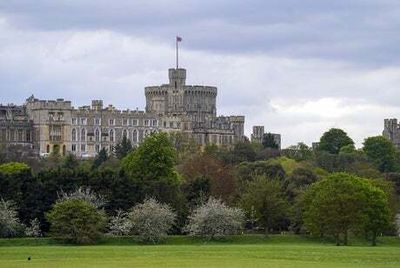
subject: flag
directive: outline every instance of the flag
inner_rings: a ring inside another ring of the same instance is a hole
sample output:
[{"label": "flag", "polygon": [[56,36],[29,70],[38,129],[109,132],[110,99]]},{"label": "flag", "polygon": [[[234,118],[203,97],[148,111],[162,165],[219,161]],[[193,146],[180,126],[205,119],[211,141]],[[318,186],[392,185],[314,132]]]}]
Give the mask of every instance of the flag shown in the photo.
[{"label": "flag", "polygon": [[177,42],[181,42],[182,40],[182,38],[178,36],[177,35],[176,40]]}]

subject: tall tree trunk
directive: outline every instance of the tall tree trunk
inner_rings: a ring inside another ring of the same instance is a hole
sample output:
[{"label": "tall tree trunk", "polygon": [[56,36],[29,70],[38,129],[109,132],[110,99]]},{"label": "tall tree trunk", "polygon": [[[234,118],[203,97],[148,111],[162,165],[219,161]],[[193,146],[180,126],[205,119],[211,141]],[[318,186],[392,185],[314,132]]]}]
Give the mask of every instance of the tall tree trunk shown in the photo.
[{"label": "tall tree trunk", "polygon": [[335,234],[336,244],[336,246],[340,246],[340,239],[339,234]]}]

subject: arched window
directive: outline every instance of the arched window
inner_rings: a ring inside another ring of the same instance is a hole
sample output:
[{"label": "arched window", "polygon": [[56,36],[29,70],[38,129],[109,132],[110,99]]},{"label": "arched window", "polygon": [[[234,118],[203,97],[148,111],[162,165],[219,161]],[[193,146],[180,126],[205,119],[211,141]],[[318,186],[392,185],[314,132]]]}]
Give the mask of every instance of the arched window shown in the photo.
[{"label": "arched window", "polygon": [[46,153],[50,153],[50,145],[47,145],[46,149]]},{"label": "arched window", "polygon": [[127,130],[125,128],[123,131],[123,137],[127,137]]},{"label": "arched window", "polygon": [[72,141],[76,141],[77,139],[76,133],[77,135],[76,130],[75,128],[73,129],[72,130]]},{"label": "arched window", "polygon": [[111,129],[109,134],[110,138],[110,142],[114,142],[115,140],[114,130],[112,129]]},{"label": "arched window", "polygon": [[133,129],[132,140],[135,144],[137,141],[137,136],[138,138],[137,132],[138,131],[134,130]]},{"label": "arched window", "polygon": [[81,141],[86,141],[86,131],[87,130],[83,129],[81,131]]},{"label": "arched window", "polygon": [[100,133],[99,129],[96,129],[95,134],[95,141],[98,142],[100,141]]}]

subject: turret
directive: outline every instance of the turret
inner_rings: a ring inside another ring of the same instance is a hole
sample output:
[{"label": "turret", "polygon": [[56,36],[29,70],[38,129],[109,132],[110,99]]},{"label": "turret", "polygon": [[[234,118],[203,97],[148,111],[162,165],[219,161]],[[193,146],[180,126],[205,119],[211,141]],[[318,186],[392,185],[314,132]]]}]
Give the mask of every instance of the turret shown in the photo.
[{"label": "turret", "polygon": [[176,69],[172,68],[170,69],[169,70],[169,76],[170,86],[173,88],[179,88],[185,86],[186,76],[186,69],[180,68]]}]

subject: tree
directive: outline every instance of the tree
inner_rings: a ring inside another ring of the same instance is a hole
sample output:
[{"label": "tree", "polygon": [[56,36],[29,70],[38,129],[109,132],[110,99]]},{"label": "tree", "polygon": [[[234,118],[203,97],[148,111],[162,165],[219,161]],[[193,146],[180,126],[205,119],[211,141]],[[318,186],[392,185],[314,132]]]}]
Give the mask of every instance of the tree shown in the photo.
[{"label": "tree", "polygon": [[291,175],[286,178],[284,182],[285,188],[286,193],[289,199],[289,201],[294,201],[298,195],[305,191],[310,185],[314,183],[318,180],[318,176],[312,170],[308,168],[300,167],[301,168],[296,168]]},{"label": "tree", "polygon": [[340,129],[335,128],[331,128],[330,130],[324,133],[320,139],[320,141],[318,146],[318,150],[323,151],[325,151],[331,154],[338,154],[341,148],[345,146],[352,145],[354,145],[354,141],[347,135],[347,133]]},{"label": "tree", "polygon": [[189,217],[189,222],[185,229],[190,235],[205,237],[209,239],[219,238],[236,233],[243,227],[244,221],[244,214],[241,209],[228,207],[220,200],[211,197],[208,202],[200,206],[193,211]]},{"label": "tree", "polygon": [[156,198],[162,202],[171,202],[176,196],[178,190],[179,182],[178,175],[174,168],[176,155],[176,152],[171,143],[166,133],[154,133],[146,138],[142,144],[138,148],[127,155],[122,161],[122,167],[124,172],[129,176],[131,180],[135,182],[139,191],[137,193],[141,198],[142,200],[149,196]]},{"label": "tree", "polygon": [[160,204],[157,200],[150,198],[152,199],[147,199],[142,203],[137,205],[133,208],[129,214],[129,217],[131,221],[134,233],[138,235],[142,242],[158,243],[166,236],[168,231],[171,230],[176,219],[176,214],[172,211],[171,207],[166,204]]},{"label": "tree", "polygon": [[81,199],[70,199],[56,203],[51,211],[46,215],[51,225],[50,231],[54,237],[69,242],[80,244],[90,244],[95,242],[101,235],[104,229],[106,222],[106,217],[104,212],[99,210],[91,204]]},{"label": "tree", "polygon": [[99,167],[102,163],[106,162],[108,158],[108,154],[104,146],[99,152],[95,158],[93,162],[92,169],[95,169]]},{"label": "tree", "polygon": [[71,169],[71,170],[76,169],[79,165],[79,163],[76,157],[72,154],[68,154],[64,159],[62,166],[62,168]]},{"label": "tree", "polygon": [[324,179],[313,184],[305,193],[303,205],[304,212],[303,217],[305,225],[311,233],[322,235],[333,235],[336,240],[336,244],[340,245],[341,237],[345,246],[348,242],[348,235],[350,231],[357,232],[361,230],[368,230],[375,234],[382,228],[386,228],[385,222],[389,212],[387,198],[383,192],[371,184],[368,180],[344,173],[335,173]]},{"label": "tree", "polygon": [[114,153],[115,151],[115,156],[119,159],[123,159],[133,148],[130,140],[124,135],[121,142],[116,145],[115,148]]},{"label": "tree", "polygon": [[121,210],[118,210],[115,216],[111,217],[108,227],[109,231],[108,234],[115,236],[123,236],[128,235],[131,231],[133,226],[129,218],[129,214],[128,213]]},{"label": "tree", "polygon": [[3,238],[7,238],[15,236],[17,236],[19,231],[21,230],[21,226],[18,218],[16,209],[14,203],[10,201],[6,201],[2,199],[0,199],[0,237]]},{"label": "tree", "polygon": [[282,186],[280,181],[268,179],[264,176],[257,176],[254,180],[249,183],[245,190],[245,191],[240,200],[241,207],[245,210],[248,217],[252,214],[255,218],[260,228],[263,227],[266,233],[270,232],[272,230],[281,230],[287,228],[288,222],[288,212],[289,208],[288,203],[282,191]]},{"label": "tree", "polygon": [[79,187],[78,189],[73,192],[67,193],[63,191],[62,190],[59,194],[58,192],[59,198],[56,202],[61,202],[66,200],[75,199],[86,201],[97,208],[105,207],[104,206],[106,203],[105,198],[101,196],[92,191],[90,187]]},{"label": "tree", "polygon": [[26,227],[25,230],[25,235],[29,237],[40,237],[42,235],[40,227],[40,223],[38,219],[36,218],[30,221],[30,226]]},{"label": "tree", "polygon": [[379,171],[384,172],[392,172],[395,168],[396,150],[392,142],[386,138],[382,136],[376,136],[374,137],[369,137],[364,141],[363,145],[363,150],[371,162],[377,167]]},{"label": "tree", "polygon": [[311,148],[304,143],[301,142],[296,145],[289,146],[289,147],[283,150],[283,154],[289,158],[299,161],[309,160],[313,158],[313,152],[312,148]]},{"label": "tree", "polygon": [[279,149],[279,144],[276,142],[275,137],[272,133],[267,133],[265,134],[264,135],[262,141],[264,148]]}]

